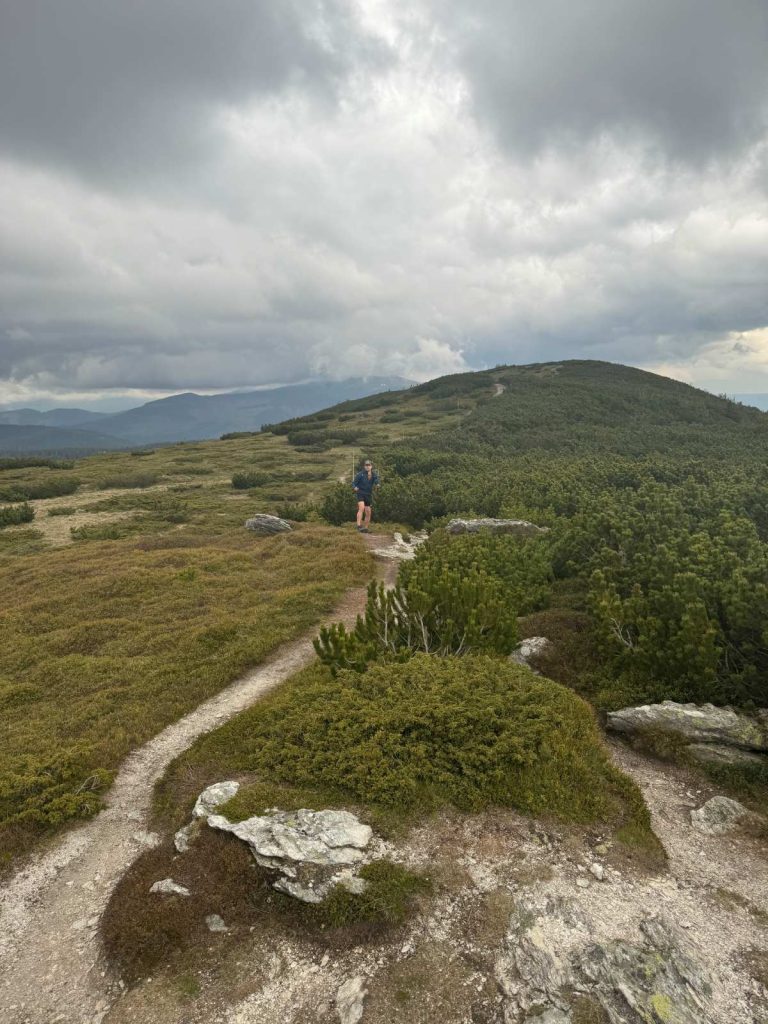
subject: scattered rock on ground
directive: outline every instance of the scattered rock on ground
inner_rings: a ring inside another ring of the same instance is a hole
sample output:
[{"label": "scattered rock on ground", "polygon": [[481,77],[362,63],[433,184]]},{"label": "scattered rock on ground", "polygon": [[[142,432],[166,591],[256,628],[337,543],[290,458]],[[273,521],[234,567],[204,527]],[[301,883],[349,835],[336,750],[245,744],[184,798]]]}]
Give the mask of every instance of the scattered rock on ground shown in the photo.
[{"label": "scattered rock on ground", "polygon": [[186,896],[190,896],[190,890],[186,887],[177,883],[171,878],[167,878],[156,882],[150,887],[150,893],[174,895]]},{"label": "scattered rock on ground", "polygon": [[187,853],[192,842],[198,833],[200,828],[199,821],[195,820],[177,831],[174,836],[174,847],[178,853]]},{"label": "scattered rock on ground", "polygon": [[207,927],[210,932],[219,933],[223,933],[229,931],[224,921],[220,915],[216,914],[210,914],[205,917],[205,922]]},{"label": "scattered rock on ground", "polygon": [[305,902],[316,903],[321,901],[334,886],[342,882],[349,888],[350,867],[362,863],[373,834],[370,827],[362,823],[351,812],[336,810],[315,811],[306,809],[290,812],[277,809],[261,816],[255,816],[234,824],[221,815],[211,815],[207,821],[211,827],[231,833],[248,844],[255,859],[262,866],[275,871],[281,876],[273,883],[275,888]]},{"label": "scattered rock on ground", "polygon": [[418,547],[426,541],[428,536],[425,530],[419,533],[409,535],[409,539],[405,540],[402,534],[394,531],[392,544],[385,547],[372,549],[372,554],[377,557],[392,560],[410,560],[414,558]]},{"label": "scattered rock on ground", "polygon": [[737,825],[739,821],[750,815],[749,810],[737,801],[725,796],[720,795],[710,798],[701,808],[690,811],[691,823],[699,832],[711,835],[718,835],[732,830]]},{"label": "scattered rock on ground", "polygon": [[365,979],[361,976],[349,978],[340,987],[336,996],[336,1008],[341,1024],[358,1024],[363,1015],[363,1005],[366,994]]},{"label": "scattered rock on ground", "polygon": [[759,721],[737,713],[730,708],[711,705],[681,704],[669,700],[662,703],[625,708],[608,714],[607,725],[610,730],[630,735],[647,730],[654,730],[677,735],[691,742],[725,745],[747,750],[768,752],[768,729]]},{"label": "scattered rock on ground", "polygon": [[530,663],[531,659],[544,653],[551,646],[551,642],[547,638],[535,636],[527,638],[520,642],[515,649],[509,656],[509,660],[517,664],[527,667],[531,667]]},{"label": "scattered rock on ground", "polygon": [[639,942],[623,939],[599,943],[591,942],[592,923],[584,910],[571,900],[542,896],[522,899],[514,910],[503,953],[496,965],[497,979],[506,999],[505,1021],[536,1019],[567,1024],[572,1020],[570,993],[586,991],[612,1024],[646,1024],[651,1021],[696,1024],[711,1019],[711,985],[691,956],[689,940],[663,917],[646,917],[640,924]]},{"label": "scattered rock on ground", "polygon": [[454,519],[449,522],[446,529],[449,534],[477,533],[483,531],[499,534],[513,534],[521,536],[532,536],[548,532],[548,528],[538,526],[527,521],[511,519],[482,518],[474,519]]},{"label": "scattered rock on ground", "polygon": [[248,519],[245,523],[245,528],[255,533],[268,535],[283,532],[291,531],[292,527],[287,521],[279,517],[267,514],[260,513]]},{"label": "scattered rock on ground", "polygon": [[211,814],[221,805],[234,797],[239,789],[239,783],[229,780],[212,784],[202,791],[198,797],[193,810],[193,818],[206,818]]}]

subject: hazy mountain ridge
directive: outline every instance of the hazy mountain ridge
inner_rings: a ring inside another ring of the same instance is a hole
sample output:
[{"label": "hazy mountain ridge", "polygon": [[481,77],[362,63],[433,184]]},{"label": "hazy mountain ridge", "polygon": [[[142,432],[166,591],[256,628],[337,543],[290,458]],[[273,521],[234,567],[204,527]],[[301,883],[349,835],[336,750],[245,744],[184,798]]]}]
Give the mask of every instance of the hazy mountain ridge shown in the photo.
[{"label": "hazy mountain ridge", "polygon": [[341,381],[319,381],[256,391],[236,392],[208,396],[187,392],[161,399],[115,414],[96,413],[78,409],[61,408],[42,412],[34,409],[0,410],[0,451],[11,452],[119,450],[126,447],[216,438],[227,432],[257,430],[265,423],[308,414],[328,406],[391,389],[407,387],[411,382],[397,377],[376,377],[367,379],[357,378]]}]

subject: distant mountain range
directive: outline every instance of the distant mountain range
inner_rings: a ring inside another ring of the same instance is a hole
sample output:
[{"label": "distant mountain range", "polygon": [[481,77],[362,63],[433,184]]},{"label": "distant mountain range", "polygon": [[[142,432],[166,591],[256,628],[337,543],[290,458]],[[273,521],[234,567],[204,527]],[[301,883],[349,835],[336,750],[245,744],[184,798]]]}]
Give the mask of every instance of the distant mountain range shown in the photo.
[{"label": "distant mountain range", "polygon": [[233,392],[210,396],[187,393],[178,394],[114,414],[97,413],[75,408],[62,408],[45,411],[32,409],[0,410],[0,453],[14,454],[43,452],[73,454],[107,450],[116,450],[147,445],[216,438],[227,432],[258,430],[262,425],[308,414],[338,403],[385,391],[406,388],[413,382],[397,377],[373,377],[366,379],[357,378],[340,381],[320,381],[253,391]]}]

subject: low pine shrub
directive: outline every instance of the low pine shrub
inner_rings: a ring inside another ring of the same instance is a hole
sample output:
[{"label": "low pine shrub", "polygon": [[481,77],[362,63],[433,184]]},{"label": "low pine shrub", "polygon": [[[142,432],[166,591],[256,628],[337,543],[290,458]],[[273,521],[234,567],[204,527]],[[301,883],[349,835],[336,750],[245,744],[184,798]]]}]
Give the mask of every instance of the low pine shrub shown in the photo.
[{"label": "low pine shrub", "polygon": [[21,502],[60,496],[74,493],[80,485],[80,480],[72,477],[55,477],[28,481],[16,481],[5,487],[0,487],[0,501]]},{"label": "low pine shrub", "polygon": [[327,522],[337,526],[353,521],[356,507],[354,493],[349,484],[337,483],[326,495],[319,507],[320,514]]},{"label": "low pine shrub", "polygon": [[245,490],[262,486],[270,480],[266,474],[254,472],[238,472],[232,475],[232,488],[239,490]]},{"label": "low pine shrub", "polygon": [[363,674],[342,670],[334,679],[329,670],[316,664],[200,742],[174,768],[180,776],[200,762],[226,772],[251,771],[274,782],[326,792],[342,800],[413,815],[448,803],[470,811],[501,804],[534,814],[549,813],[573,821],[615,821],[652,838],[647,810],[636,787],[611,764],[590,706],[571,691],[511,663],[488,656],[452,658],[418,655],[403,663],[375,663]]},{"label": "low pine shrub", "polygon": [[31,505],[25,503],[21,505],[13,506],[0,507],[0,529],[7,526],[16,525],[33,521],[35,516],[35,511]]}]

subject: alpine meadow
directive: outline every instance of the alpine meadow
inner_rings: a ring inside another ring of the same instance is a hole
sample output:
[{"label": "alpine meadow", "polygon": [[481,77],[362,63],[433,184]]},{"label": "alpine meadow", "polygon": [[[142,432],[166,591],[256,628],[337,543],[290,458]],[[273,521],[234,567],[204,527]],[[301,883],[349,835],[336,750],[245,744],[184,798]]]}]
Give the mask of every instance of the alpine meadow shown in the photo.
[{"label": "alpine meadow", "polygon": [[[647,372],[611,363],[581,360],[492,368],[349,401],[306,416],[206,441],[64,460],[33,457],[6,460],[0,473],[0,703],[2,710],[0,837],[5,875],[82,833],[96,850],[111,848],[110,814],[125,822],[110,883],[85,896],[103,963],[108,1021],[201,1021],[236,1005],[246,1020],[361,1020],[340,1011],[344,977],[366,978],[364,1021],[535,1021],[720,1021],[733,986],[759,986],[767,918],[760,893],[741,890],[766,857],[768,784],[768,414]],[[703,929],[725,927],[750,939],[728,980],[719,980],[716,945],[704,944],[690,967],[685,938],[663,917],[656,932],[643,915],[653,898]],[[356,531],[352,474],[366,457],[381,475],[370,536]],[[706,802],[738,808],[736,831],[699,832],[691,824]],[[568,953],[553,946],[539,982],[530,952],[548,928],[568,935]],[[633,946],[612,935],[605,900],[645,937]],[[730,844],[711,852],[711,881],[688,873],[704,842]],[[261,690],[228,705],[238,686],[271,673]],[[262,952],[275,943],[297,987]],[[591,970],[589,956],[603,958],[606,974]],[[582,953],[584,927],[597,943]],[[324,981],[329,956],[340,972]],[[631,995],[635,1016],[620,1016]]]}]

